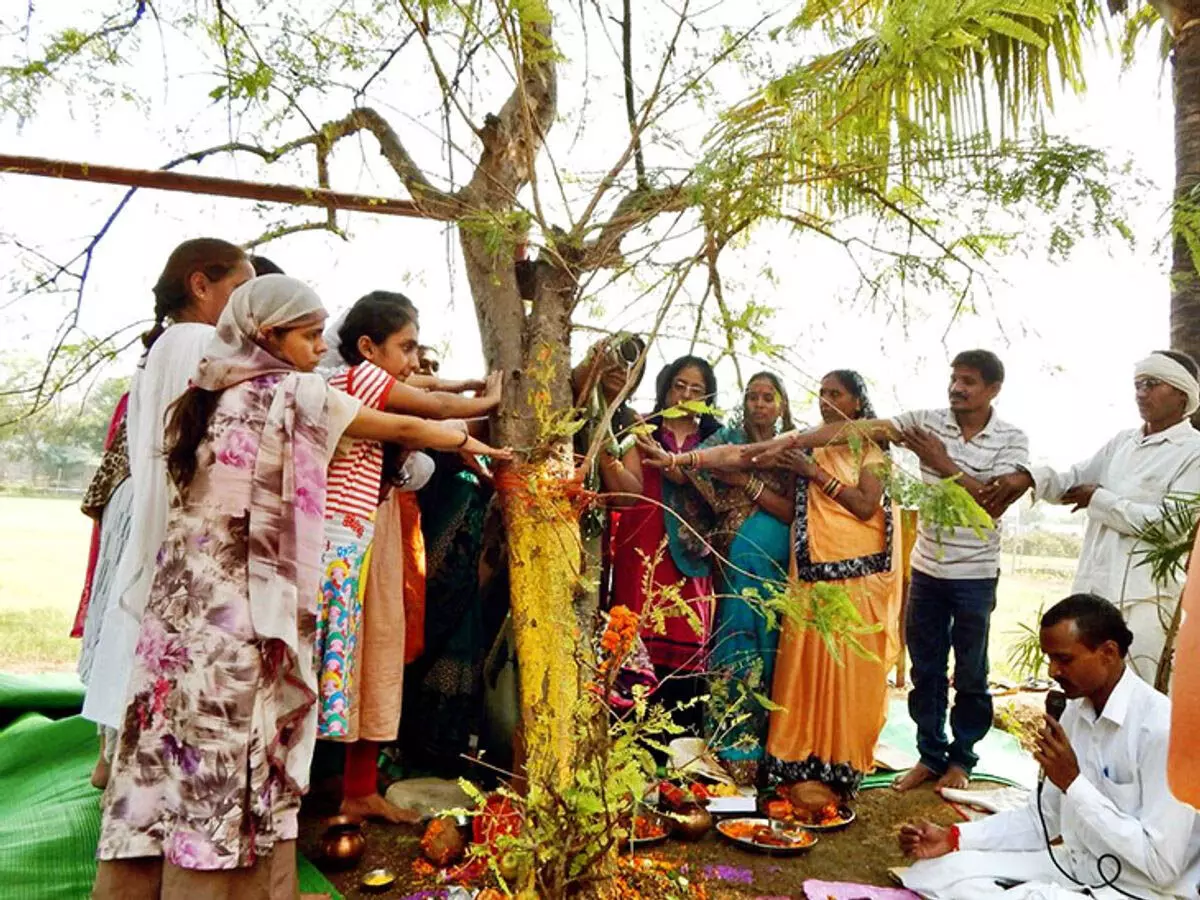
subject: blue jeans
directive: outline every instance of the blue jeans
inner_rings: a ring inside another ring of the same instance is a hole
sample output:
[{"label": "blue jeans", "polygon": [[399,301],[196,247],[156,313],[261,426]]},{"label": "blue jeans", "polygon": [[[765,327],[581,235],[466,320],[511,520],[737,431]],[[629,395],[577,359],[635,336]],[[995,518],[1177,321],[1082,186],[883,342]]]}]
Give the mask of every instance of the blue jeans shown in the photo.
[{"label": "blue jeans", "polygon": [[[970,773],[979,760],[973,747],[991,728],[994,707],[988,688],[988,652],[990,616],[994,608],[998,579],[941,579],[913,570],[906,621],[908,651],[911,659],[912,689],[908,698],[909,713],[918,730],[917,747],[923,764],[940,776],[953,764]],[[948,664],[951,647],[954,652],[955,705],[949,716],[953,741],[947,741],[945,730],[949,701]]]}]

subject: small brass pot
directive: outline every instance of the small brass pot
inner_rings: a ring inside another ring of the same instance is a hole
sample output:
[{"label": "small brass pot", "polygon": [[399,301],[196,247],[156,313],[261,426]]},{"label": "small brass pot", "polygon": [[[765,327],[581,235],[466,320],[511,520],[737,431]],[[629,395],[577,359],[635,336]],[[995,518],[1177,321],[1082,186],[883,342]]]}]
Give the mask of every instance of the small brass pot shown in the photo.
[{"label": "small brass pot", "polygon": [[673,836],[680,840],[687,841],[698,841],[711,829],[713,822],[712,816],[705,807],[697,804],[689,806],[672,814],[673,828]]},{"label": "small brass pot", "polygon": [[329,820],[321,842],[322,856],[328,868],[349,869],[356,866],[363,856],[366,846],[366,839],[363,833],[361,820],[351,816],[338,816]]}]

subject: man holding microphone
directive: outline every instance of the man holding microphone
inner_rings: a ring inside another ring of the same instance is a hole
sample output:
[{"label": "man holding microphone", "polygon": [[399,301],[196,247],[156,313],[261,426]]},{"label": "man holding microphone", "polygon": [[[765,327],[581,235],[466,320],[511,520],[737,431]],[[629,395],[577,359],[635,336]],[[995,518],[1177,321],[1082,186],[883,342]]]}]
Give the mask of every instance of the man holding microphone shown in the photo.
[{"label": "man holding microphone", "polygon": [[1196,828],[1196,811],[1172,797],[1166,780],[1170,701],[1127,669],[1126,658],[1133,636],[1114,604],[1093,595],[1076,594],[1056,604],[1042,617],[1040,639],[1051,673],[1068,699],[1061,724],[1047,715],[1035,755],[1044,775],[1028,806],[946,829],[926,822],[903,825],[900,834],[901,847],[917,861],[903,876],[905,886],[928,898],[974,898],[1001,894],[1017,898],[1051,898],[1091,892],[1095,897],[1195,898],[1200,880],[1200,829]]}]

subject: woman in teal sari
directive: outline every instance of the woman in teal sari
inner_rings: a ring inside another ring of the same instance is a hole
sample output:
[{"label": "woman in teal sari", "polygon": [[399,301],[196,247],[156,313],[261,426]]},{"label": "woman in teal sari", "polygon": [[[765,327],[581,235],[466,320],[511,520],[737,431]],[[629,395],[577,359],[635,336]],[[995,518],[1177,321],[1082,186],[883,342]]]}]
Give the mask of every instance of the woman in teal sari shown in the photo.
[{"label": "woman in teal sari", "polygon": [[[778,629],[769,627],[759,602],[767,597],[770,583],[786,583],[790,546],[790,531],[794,510],[792,475],[782,470],[750,473],[689,473],[719,518],[709,538],[723,560],[718,566],[718,600],[710,657],[713,676],[710,686],[709,720],[710,746],[740,784],[756,782],[767,729],[768,711],[753,695],[766,696],[772,683]],[[703,442],[702,447],[762,441],[793,428],[787,394],[778,376],[763,371],[752,376],[746,388],[741,422],[723,427]]]}]

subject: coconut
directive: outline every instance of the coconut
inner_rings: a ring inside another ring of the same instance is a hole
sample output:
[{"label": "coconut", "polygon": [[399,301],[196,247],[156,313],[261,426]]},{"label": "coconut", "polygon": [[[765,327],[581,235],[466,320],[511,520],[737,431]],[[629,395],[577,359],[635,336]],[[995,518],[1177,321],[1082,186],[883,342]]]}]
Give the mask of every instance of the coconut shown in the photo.
[{"label": "coconut", "polygon": [[444,867],[456,862],[462,858],[466,849],[466,843],[454,817],[442,816],[430,822],[420,843],[420,850],[430,862],[439,867]]},{"label": "coconut", "polygon": [[812,815],[816,815],[831,804],[835,806],[839,803],[839,796],[825,784],[815,781],[807,781],[793,785],[790,789],[788,797],[795,810]]}]

